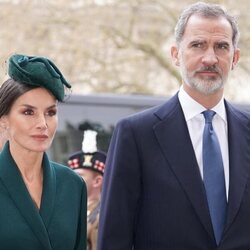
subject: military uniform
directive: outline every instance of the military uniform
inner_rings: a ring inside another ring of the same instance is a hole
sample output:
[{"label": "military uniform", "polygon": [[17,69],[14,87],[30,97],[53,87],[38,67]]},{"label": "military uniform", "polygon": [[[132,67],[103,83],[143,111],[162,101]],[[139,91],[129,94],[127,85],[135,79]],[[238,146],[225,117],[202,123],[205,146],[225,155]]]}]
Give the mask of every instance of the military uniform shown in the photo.
[{"label": "military uniform", "polygon": [[88,202],[87,219],[87,250],[96,250],[97,248],[97,239],[99,220],[100,205],[100,201],[99,199],[97,200],[93,200]]},{"label": "military uniform", "polygon": [[[105,167],[106,155],[104,152],[97,150],[96,145],[96,138],[97,132],[91,130],[87,130],[84,132],[84,136],[82,144],[82,150],[74,153],[68,158],[68,166],[72,169],[77,171],[77,169],[85,169],[89,174],[89,171],[98,173],[98,176],[103,176]],[[78,173],[84,178],[87,178],[86,182],[89,193],[90,196],[88,200],[87,211],[87,250],[97,250],[97,239],[99,222],[100,204],[100,190],[93,198],[93,193],[90,191],[93,189],[92,178],[89,184],[87,177],[82,175],[82,173]]]}]

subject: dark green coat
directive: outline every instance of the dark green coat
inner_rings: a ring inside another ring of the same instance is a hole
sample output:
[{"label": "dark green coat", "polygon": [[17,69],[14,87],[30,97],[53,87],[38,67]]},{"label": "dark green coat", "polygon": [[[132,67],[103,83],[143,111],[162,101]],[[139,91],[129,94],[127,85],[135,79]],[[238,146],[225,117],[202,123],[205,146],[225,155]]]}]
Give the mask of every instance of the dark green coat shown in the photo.
[{"label": "dark green coat", "polygon": [[30,196],[17,167],[9,151],[9,145],[7,142],[4,148],[0,155],[0,249],[7,250],[86,250],[86,214],[87,200],[86,187],[81,178],[70,169],[64,166],[49,161],[47,155],[44,153],[43,166],[44,173],[43,182],[43,190],[40,210],[37,209]]}]

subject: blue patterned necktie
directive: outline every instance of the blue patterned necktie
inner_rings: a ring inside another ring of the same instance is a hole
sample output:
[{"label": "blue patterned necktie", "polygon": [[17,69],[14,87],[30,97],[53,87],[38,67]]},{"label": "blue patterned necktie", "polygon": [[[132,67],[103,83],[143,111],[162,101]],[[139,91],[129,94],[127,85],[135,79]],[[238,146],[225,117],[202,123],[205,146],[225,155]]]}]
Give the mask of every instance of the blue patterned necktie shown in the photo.
[{"label": "blue patterned necktie", "polygon": [[207,199],[212,223],[215,237],[218,246],[219,245],[224,228],[226,215],[226,211],[227,205],[225,183],[223,162],[219,143],[218,139],[212,125],[212,120],[215,114],[215,112],[211,110],[207,110],[203,112],[205,120],[205,125],[203,135],[203,179],[206,191]]}]

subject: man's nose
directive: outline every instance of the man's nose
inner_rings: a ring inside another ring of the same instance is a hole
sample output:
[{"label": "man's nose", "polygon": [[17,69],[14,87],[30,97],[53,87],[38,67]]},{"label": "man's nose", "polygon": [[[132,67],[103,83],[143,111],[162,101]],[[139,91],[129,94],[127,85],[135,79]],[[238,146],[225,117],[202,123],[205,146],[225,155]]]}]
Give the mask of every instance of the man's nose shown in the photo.
[{"label": "man's nose", "polygon": [[205,65],[216,65],[214,64],[218,63],[218,58],[214,50],[215,49],[210,48],[212,49],[208,49],[204,54],[202,58],[202,63]]}]

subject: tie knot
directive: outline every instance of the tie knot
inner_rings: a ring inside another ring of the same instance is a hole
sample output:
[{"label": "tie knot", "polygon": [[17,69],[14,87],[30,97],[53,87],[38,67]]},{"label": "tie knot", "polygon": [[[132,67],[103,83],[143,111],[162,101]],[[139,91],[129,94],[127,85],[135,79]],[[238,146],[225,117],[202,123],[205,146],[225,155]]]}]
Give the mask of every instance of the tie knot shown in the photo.
[{"label": "tie knot", "polygon": [[214,116],[216,113],[215,111],[211,110],[207,110],[203,112],[202,112],[204,116],[206,124],[207,123],[212,123],[212,120]]}]

